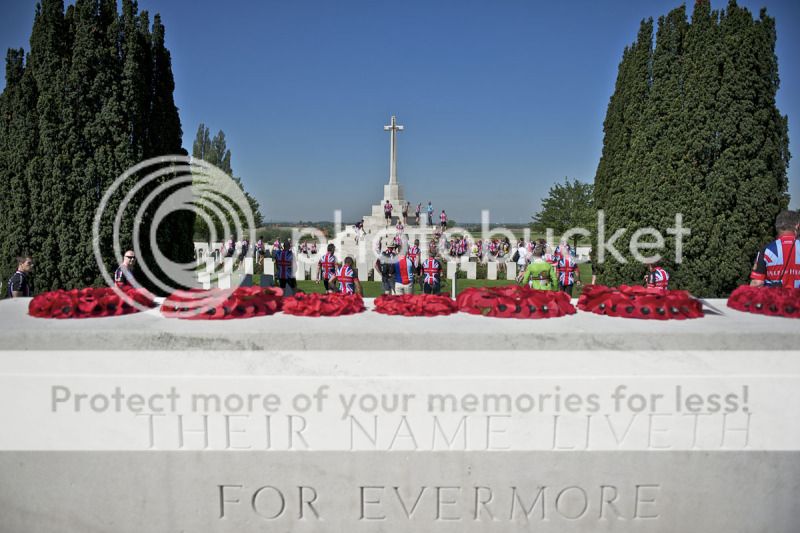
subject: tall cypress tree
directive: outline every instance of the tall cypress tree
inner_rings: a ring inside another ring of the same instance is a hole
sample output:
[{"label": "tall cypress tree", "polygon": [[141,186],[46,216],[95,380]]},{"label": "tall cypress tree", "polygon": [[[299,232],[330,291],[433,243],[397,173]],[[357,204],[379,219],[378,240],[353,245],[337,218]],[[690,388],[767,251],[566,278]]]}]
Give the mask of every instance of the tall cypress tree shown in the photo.
[{"label": "tall cypress tree", "polygon": [[[607,212],[607,235],[622,227],[628,228],[627,239],[635,228],[651,226],[662,231],[671,226],[676,213],[682,213],[692,236],[684,240],[683,263],[673,264],[675,242],[668,237],[665,251],[674,286],[688,289],[697,294],[722,296],[746,280],[755,250],[770,238],[775,215],[788,204],[786,169],[788,164],[787,123],[774,104],[778,83],[774,20],[762,10],[759,21],[732,0],[721,15],[711,11],[708,0],[697,1],[690,25],[682,6],[659,20],[648,90],[644,94],[644,108],[639,122],[628,122],[632,139],[626,156],[617,152],[625,146],[606,131],[603,156],[596,178],[600,183],[598,199]],[[645,269],[636,263],[620,263],[609,257],[602,269],[603,283],[637,283]],[[617,94],[630,94],[635,78],[630,76],[632,62],[629,58],[608,109],[607,122],[621,113],[616,107]],[[623,169],[610,174],[607,161],[624,160]]]},{"label": "tall cypress tree", "polygon": [[30,245],[30,215],[26,207],[29,201],[29,189],[27,181],[27,166],[36,153],[37,133],[37,122],[35,114],[36,93],[31,70],[24,65],[24,49],[9,49],[6,60],[6,89],[0,97],[0,176],[6,176],[0,182],[0,211],[3,215],[3,223],[0,229],[0,256],[2,260],[0,272],[12,272],[17,267],[15,257],[19,254],[27,251]]},{"label": "tall cypress tree", "polygon": [[[92,251],[92,225],[99,200],[119,174],[147,157],[182,153],[180,120],[172,95],[174,88],[170,56],[164,42],[165,28],[157,16],[151,32],[147,12],[139,12],[135,0],[122,0],[122,14],[117,13],[117,0],[78,0],[64,12],[63,0],[43,0],[36,9],[28,59],[23,61],[23,51],[9,51],[6,72],[7,84],[0,98],[0,192],[4,193],[0,206],[10,223],[0,228],[0,275],[8,277],[13,255],[26,248],[36,256],[35,278],[37,291],[62,287],[66,288],[102,282]],[[168,256],[185,262],[191,258],[193,214],[182,211],[158,226],[159,247]],[[121,246],[131,246],[135,213],[147,193],[159,185],[153,184],[136,196],[122,220]],[[101,246],[107,267],[114,268],[111,240],[113,217],[106,217],[101,225]],[[154,211],[167,194],[161,195],[141,222],[142,240],[147,240]],[[106,211],[113,213],[126,190],[116,193]],[[138,176],[125,185],[132,187]]]},{"label": "tall cypress tree", "polygon": [[[627,205],[631,212],[628,237],[638,227],[651,227],[665,235],[665,230],[673,224],[675,214],[693,200],[685,196],[684,172],[682,155],[683,143],[686,133],[681,111],[685,98],[683,84],[684,71],[681,59],[687,27],[685,5],[673,10],[659,20],[656,42],[652,57],[652,81],[642,119],[635,134],[634,147],[626,174],[632,189],[629,193],[630,199]],[[641,279],[644,275],[643,266],[636,263],[629,250],[625,252],[629,262],[621,268],[626,279]],[[666,249],[661,253],[666,257],[674,257],[671,246],[672,241],[668,239]],[[667,259],[666,266],[672,272],[671,263]],[[653,242],[648,237],[641,242]]]},{"label": "tall cypress tree", "polygon": [[[705,291],[697,283],[708,283],[707,273],[717,269],[717,255],[721,249],[721,227],[715,223],[715,207],[709,204],[712,199],[706,193],[707,185],[706,180],[719,154],[719,142],[716,123],[717,97],[720,87],[722,69],[720,48],[719,13],[711,11],[709,0],[700,0],[695,4],[691,23],[686,34],[684,63],[684,104],[681,119],[685,126],[685,155],[681,169],[684,179],[685,195],[695,200],[683,205],[685,220],[690,221],[692,232],[685,240],[683,265],[671,268],[674,285],[700,293]],[[721,289],[713,285],[707,288],[715,293],[722,293]]]},{"label": "tall cypress tree", "polygon": [[[214,165],[231,177],[249,205],[254,219],[255,229],[263,224],[263,220],[257,200],[245,191],[240,178],[233,175],[231,163],[231,152],[228,148],[224,132],[220,130],[212,139],[208,128],[202,122],[198,128],[193,146],[192,157],[201,159]],[[194,234],[205,241],[210,239],[211,233],[203,217],[196,217],[194,225]],[[216,229],[218,238],[228,238],[222,235],[223,225],[221,220],[217,220],[216,215],[211,218],[216,221]],[[238,216],[244,225],[244,214],[237,210]],[[233,216],[227,216],[229,225],[233,228]],[[249,228],[242,228],[246,231]]]},{"label": "tall cypress tree", "polygon": [[37,255],[36,280],[36,290],[54,289],[63,286],[65,279],[60,271],[59,264],[62,254],[69,252],[69,242],[63,239],[71,230],[71,219],[72,199],[65,193],[64,176],[68,174],[70,162],[62,150],[65,143],[64,118],[64,98],[66,91],[66,76],[69,58],[67,26],[65,22],[63,0],[43,0],[37,7],[30,42],[31,48],[28,65],[32,72],[37,91],[36,109],[38,142],[36,152],[27,169],[26,180],[31,200],[29,214],[31,222],[30,233],[31,252]]},{"label": "tall cypress tree", "polygon": [[[634,139],[634,135],[639,132],[645,111],[652,82],[652,60],[653,22],[651,18],[641,22],[637,39],[625,52],[619,68],[615,91],[611,98],[604,127],[605,131],[603,151],[595,180],[595,200],[597,208],[605,210],[606,222],[606,237],[613,234],[617,228],[629,227],[633,216],[630,207],[635,201],[635,195],[628,183],[629,178],[627,171],[632,166],[630,159],[641,139]],[[606,263],[598,263],[597,270],[605,282],[614,283],[621,277],[617,270],[605,270]]]}]

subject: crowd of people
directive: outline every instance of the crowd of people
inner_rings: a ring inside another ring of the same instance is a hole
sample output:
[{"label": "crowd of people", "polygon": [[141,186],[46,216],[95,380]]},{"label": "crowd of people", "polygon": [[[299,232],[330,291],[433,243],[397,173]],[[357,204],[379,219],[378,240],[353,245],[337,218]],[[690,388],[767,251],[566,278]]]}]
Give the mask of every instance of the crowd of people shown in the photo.
[{"label": "crowd of people", "polygon": [[[423,209],[427,217],[427,226],[433,226],[434,222],[434,209],[430,200],[424,209],[422,203],[418,203],[415,209],[415,221],[416,225],[420,225],[422,219]],[[387,198],[383,206],[385,225],[388,228],[392,223],[395,206]],[[399,224],[409,225],[409,213],[412,205],[408,201],[401,205],[401,214],[398,218]],[[439,216],[439,225],[442,230],[446,229],[448,220],[446,212],[442,209]],[[357,224],[357,228],[362,227]],[[363,222],[360,224],[363,226]]]},{"label": "crowd of people", "polygon": [[[374,266],[379,275],[383,294],[412,294],[417,284],[424,294],[437,294],[441,291],[443,255],[459,257],[469,254],[503,264],[508,260],[517,264],[517,282],[539,290],[561,290],[571,295],[575,286],[581,284],[576,253],[565,240],[553,249],[542,239],[527,242],[520,239],[513,248],[509,238],[471,241],[465,236],[446,236],[443,226],[434,233],[427,255],[423,257],[418,239],[411,245],[403,233],[403,222],[399,221],[397,234],[384,247],[379,240],[378,257]],[[800,288],[800,212],[785,210],[778,215],[775,222],[776,238],[757,252],[750,276],[752,286]],[[362,292],[352,256],[339,261],[332,243],[319,258],[318,282],[323,283],[326,291],[354,294]],[[294,246],[290,239],[282,242],[276,239],[270,247],[261,237],[255,244],[252,252],[258,261],[270,256],[275,260],[277,281],[281,287],[296,289]],[[6,297],[27,297],[33,294],[32,274],[34,265],[33,255],[25,253],[17,257],[17,269],[7,282]],[[133,250],[127,250],[113,277],[116,286],[138,286],[133,274],[136,258]],[[646,287],[669,288],[670,275],[663,266],[651,261],[643,280]],[[246,238],[237,241],[231,236],[218,251],[222,256],[244,258],[250,251],[250,245]],[[316,242],[304,242],[297,245],[298,253],[312,257],[317,255]],[[597,281],[591,270],[591,284]],[[423,207],[418,203],[418,216]],[[428,216],[432,213],[429,202]]]}]

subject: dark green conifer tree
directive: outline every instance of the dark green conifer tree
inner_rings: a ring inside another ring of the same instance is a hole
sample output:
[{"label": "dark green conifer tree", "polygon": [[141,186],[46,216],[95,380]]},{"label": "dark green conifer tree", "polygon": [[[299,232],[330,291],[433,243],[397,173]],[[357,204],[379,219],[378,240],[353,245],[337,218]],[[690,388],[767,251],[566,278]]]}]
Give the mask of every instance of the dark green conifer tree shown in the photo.
[{"label": "dark green conifer tree", "polygon": [[[0,275],[7,278],[13,270],[13,256],[25,249],[32,251],[36,262],[34,277],[37,291],[102,283],[92,249],[92,225],[99,202],[109,185],[125,170],[147,158],[159,155],[182,154],[180,118],[172,96],[174,89],[170,55],[164,44],[165,28],[157,16],[150,31],[147,12],[139,12],[135,0],[122,0],[122,13],[118,13],[116,0],[78,0],[65,11],[63,0],[42,0],[37,6],[30,42],[31,52],[25,61],[21,50],[8,51],[5,88],[0,98],[0,194],[6,223],[0,229]],[[183,210],[161,222],[158,227],[159,248],[169,257],[181,261],[191,260],[193,214]],[[134,227],[139,225],[143,241],[148,238],[153,213],[168,193],[158,196],[137,225],[135,215],[145,196],[159,184],[155,183],[135,195],[122,220],[120,245],[131,247]],[[101,225],[101,249],[107,269],[115,268],[111,236],[114,216],[105,217]],[[142,176],[133,177],[112,200],[106,211],[114,213],[124,193]],[[143,255],[152,254],[144,241]]]},{"label": "dark green conifer tree", "polygon": [[[758,20],[731,0],[722,15],[711,11],[708,0],[698,0],[689,25],[682,6],[660,19],[648,77],[635,74],[630,50],[626,52],[608,110],[603,154],[596,177],[596,201],[606,214],[606,236],[621,227],[629,228],[621,241],[627,243],[634,229],[650,226],[663,232],[671,226],[677,213],[683,214],[683,225],[691,230],[691,236],[684,239],[682,263],[674,264],[674,238],[666,237],[665,264],[672,274],[673,287],[688,289],[701,296],[724,296],[746,280],[756,250],[771,238],[774,216],[788,205],[786,168],[789,160],[787,122],[774,105],[778,82],[774,21],[763,9]],[[608,259],[600,268],[602,283],[638,283],[645,271],[642,265]],[[641,108],[635,110],[628,95],[635,92],[631,85],[648,79]],[[626,146],[619,130],[630,133],[630,146]],[[642,32],[631,50],[643,45]],[[625,121],[628,110],[639,120]]]}]

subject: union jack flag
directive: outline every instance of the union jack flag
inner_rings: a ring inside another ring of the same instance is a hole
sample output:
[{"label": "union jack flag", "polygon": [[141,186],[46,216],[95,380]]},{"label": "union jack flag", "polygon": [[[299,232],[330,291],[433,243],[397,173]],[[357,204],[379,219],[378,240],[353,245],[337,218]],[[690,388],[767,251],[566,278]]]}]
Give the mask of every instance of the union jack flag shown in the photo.
[{"label": "union jack flag", "polygon": [[334,254],[329,252],[325,252],[327,253],[321,258],[319,262],[322,279],[329,279],[336,274],[336,258]]},{"label": "union jack flag", "polygon": [[439,282],[441,274],[441,265],[434,257],[430,257],[424,261],[423,265],[424,283],[431,285],[433,285]]},{"label": "union jack flag", "polygon": [[343,265],[337,269],[335,273],[334,278],[338,280],[339,284],[339,291],[344,294],[355,294],[355,271],[348,265]]},{"label": "union jack flag", "polygon": [[294,278],[293,271],[293,266],[294,260],[292,250],[279,250],[275,253],[275,257],[277,268],[278,279],[289,279]]}]

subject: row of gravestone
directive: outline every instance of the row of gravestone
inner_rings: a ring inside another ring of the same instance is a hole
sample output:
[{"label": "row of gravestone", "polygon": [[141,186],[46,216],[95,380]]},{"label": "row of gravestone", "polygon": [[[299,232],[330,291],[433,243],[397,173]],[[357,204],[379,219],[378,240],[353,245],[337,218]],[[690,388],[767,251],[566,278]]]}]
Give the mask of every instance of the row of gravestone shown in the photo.
[{"label": "row of gravestone", "polygon": [[[275,261],[270,258],[264,258],[261,265],[257,264],[253,258],[247,257],[237,264],[233,258],[224,258],[222,264],[222,272],[217,272],[217,264],[213,258],[209,257],[206,261],[204,271],[198,273],[198,281],[204,289],[209,289],[215,283],[220,288],[227,288],[240,285],[242,281],[246,284],[248,279],[252,280],[252,276],[257,273],[266,278],[274,279],[275,273]],[[507,263],[487,262],[487,280],[497,280],[499,275],[504,275],[505,279],[513,281],[516,277],[516,264],[511,262]],[[473,261],[451,261],[446,263],[446,269],[444,273],[448,279],[454,278],[459,270],[465,271],[467,279],[477,279],[477,263]],[[317,280],[319,265],[316,263],[295,263],[294,273],[297,280]],[[368,281],[370,277],[370,272],[374,270],[374,264],[370,262],[358,262],[358,276],[360,281]],[[375,280],[380,279],[380,273],[375,271],[371,277]],[[501,263],[504,267],[504,271],[498,268]]]}]

